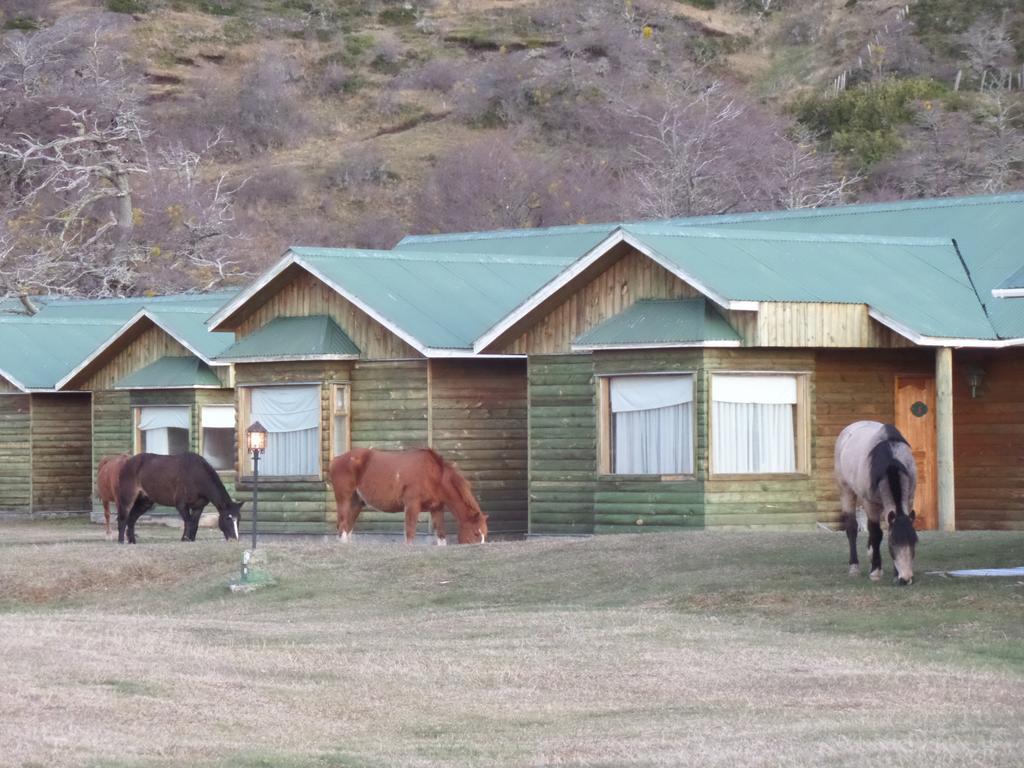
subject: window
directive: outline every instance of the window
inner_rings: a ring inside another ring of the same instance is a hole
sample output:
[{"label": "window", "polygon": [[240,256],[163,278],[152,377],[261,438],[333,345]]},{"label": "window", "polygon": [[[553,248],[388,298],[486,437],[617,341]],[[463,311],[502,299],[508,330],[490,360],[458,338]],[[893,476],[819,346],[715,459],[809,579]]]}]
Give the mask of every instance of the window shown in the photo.
[{"label": "window", "polygon": [[713,375],[712,380],[712,472],[745,474],[764,473],[792,473],[805,471],[808,438],[803,404],[807,399],[800,394],[806,387],[806,375]]},{"label": "window", "polygon": [[173,455],[187,452],[190,447],[189,435],[190,421],[190,408],[186,406],[148,406],[135,409],[136,421],[136,443],[138,451],[164,455]]},{"label": "window", "polygon": [[602,471],[614,474],[676,475],[693,473],[693,377],[689,375],[646,375],[613,377],[602,380]]},{"label": "window", "polygon": [[203,456],[215,470],[230,470],[234,467],[235,411],[234,405],[225,406],[203,406],[201,414],[201,451]]},{"label": "window", "polygon": [[332,445],[333,455],[337,456],[348,451],[350,447],[349,411],[350,399],[349,385],[339,384],[333,387],[331,420],[332,436]]},{"label": "window", "polygon": [[[244,422],[246,429],[258,420],[268,433],[267,446],[260,460],[260,473],[273,476],[320,476],[320,453],[319,449],[321,416],[320,387],[316,385],[249,387],[242,390],[247,413]],[[243,463],[249,475],[252,471],[251,456]]]}]

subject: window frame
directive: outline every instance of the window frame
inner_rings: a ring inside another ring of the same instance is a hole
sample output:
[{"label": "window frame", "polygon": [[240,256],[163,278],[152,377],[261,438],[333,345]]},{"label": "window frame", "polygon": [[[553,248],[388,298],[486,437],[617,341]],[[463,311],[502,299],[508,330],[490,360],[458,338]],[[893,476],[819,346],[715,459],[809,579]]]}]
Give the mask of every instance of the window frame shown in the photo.
[{"label": "window frame", "polygon": [[[205,457],[205,427],[203,427],[203,410],[207,408],[230,408],[234,411],[235,419],[235,426],[233,429],[233,440],[237,441],[238,437],[238,410],[236,404],[232,403],[207,403],[198,405],[198,422],[197,451],[199,455]],[[228,473],[233,472],[237,473],[238,464],[221,469],[213,468],[219,473]]]},{"label": "window frame", "polygon": [[[696,478],[698,462],[697,422],[698,414],[698,384],[697,372],[693,370],[675,370],[671,371],[634,371],[597,374],[598,414],[598,478],[630,478],[659,479],[663,481],[682,480],[690,480]],[[688,473],[670,474],[653,473],[649,474],[617,473],[613,471],[613,414],[611,409],[610,390],[611,380],[616,378],[643,377],[661,376],[690,377],[693,388],[693,403],[690,428],[692,449],[691,462],[692,471]]]},{"label": "window frame", "polygon": [[[707,394],[707,417],[708,421],[707,440],[708,478],[718,480],[782,479],[789,478],[809,478],[812,472],[811,449],[812,426],[810,400],[810,384],[811,372],[805,370],[793,371],[767,370],[744,370],[717,369],[708,371]],[[714,436],[715,432],[714,413],[714,376],[756,376],[761,377],[772,376],[793,378],[796,382],[797,400],[794,409],[794,445],[796,470],[792,472],[716,472],[714,465]]]},{"label": "window frame", "polygon": [[[143,437],[144,430],[140,429],[139,425],[141,418],[141,410],[145,408],[173,408],[184,409],[188,410],[189,424],[187,442],[187,451],[191,451],[193,444],[193,435],[194,413],[193,406],[189,404],[142,404],[132,405],[132,455],[142,453]],[[167,454],[171,455],[181,455],[179,454]]]},{"label": "window frame", "polygon": [[[347,452],[351,449],[351,382],[345,381],[343,382],[335,382],[330,385],[329,430],[329,443],[331,458]],[[344,448],[339,450],[337,444],[338,437],[336,424],[339,417],[344,417]],[[339,409],[338,393],[343,393],[341,409]]]},{"label": "window frame", "polygon": [[324,481],[323,439],[324,421],[323,397],[324,381],[297,381],[295,382],[280,382],[236,384],[237,400],[237,452],[236,457],[238,464],[237,474],[239,482],[251,482],[253,478],[250,463],[251,457],[247,449],[246,432],[251,414],[251,394],[253,389],[276,387],[318,387],[320,391],[320,415],[317,428],[317,473],[309,475],[264,475],[261,471],[260,478],[261,482],[275,483],[274,482],[286,483]]}]

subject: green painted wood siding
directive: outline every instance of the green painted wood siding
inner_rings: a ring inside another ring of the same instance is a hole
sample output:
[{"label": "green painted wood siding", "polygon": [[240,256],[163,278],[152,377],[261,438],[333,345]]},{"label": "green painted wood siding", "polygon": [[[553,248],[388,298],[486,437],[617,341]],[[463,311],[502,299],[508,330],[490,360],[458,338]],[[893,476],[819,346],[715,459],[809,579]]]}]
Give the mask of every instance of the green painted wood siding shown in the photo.
[{"label": "green painted wood siding", "polygon": [[594,490],[597,461],[596,389],[592,357],[588,355],[555,355],[551,356],[530,356],[528,364],[529,398],[529,502],[530,532],[534,534],[586,534],[594,531]]},{"label": "green painted wood siding", "polygon": [[656,531],[668,529],[704,527],[704,485],[702,471],[706,476],[706,463],[702,460],[707,451],[706,397],[703,393],[703,379],[699,371],[703,363],[703,351],[699,349],[677,349],[673,350],[659,350],[655,358],[650,351],[630,351],[598,352],[593,355],[595,373],[604,376],[675,372],[694,375],[694,417],[695,475],[689,478],[665,480],[650,476],[598,475],[594,495],[595,533]]},{"label": "green painted wood siding", "polygon": [[30,396],[23,394],[2,394],[0,398],[0,463],[3,467],[0,477],[0,512],[28,513],[31,507],[31,440],[30,436],[31,410]]},{"label": "green painted wood siding", "polygon": [[[488,515],[490,533],[495,534],[525,534],[527,530],[527,446],[525,361],[517,360],[431,360],[430,365],[431,421],[431,445],[447,460],[455,463],[470,482],[483,511]],[[457,529],[452,522],[445,526],[449,532]],[[453,520],[448,512],[445,519]]]},{"label": "green painted wood siding", "polygon": [[91,465],[91,399],[88,394],[33,394],[31,431],[32,441],[32,512],[85,512],[89,510],[92,486]]},{"label": "green painted wood siding", "polygon": [[427,391],[427,360],[420,361],[370,362],[355,364],[352,371],[351,418],[352,447],[371,447],[387,451],[428,446]]}]

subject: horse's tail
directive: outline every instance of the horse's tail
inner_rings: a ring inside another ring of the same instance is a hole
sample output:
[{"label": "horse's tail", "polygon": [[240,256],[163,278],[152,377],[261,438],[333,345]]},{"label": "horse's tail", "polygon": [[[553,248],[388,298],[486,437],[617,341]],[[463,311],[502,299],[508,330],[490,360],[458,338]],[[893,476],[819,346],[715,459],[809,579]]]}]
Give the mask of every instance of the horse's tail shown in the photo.
[{"label": "horse's tail", "polygon": [[476,521],[483,514],[468,482],[456,467],[442,459],[443,468],[441,482],[450,497],[459,501],[469,512],[469,521]]},{"label": "horse's tail", "polygon": [[106,477],[107,470],[113,471],[112,467],[117,464],[127,460],[131,455],[127,453],[120,453],[122,454],[110,455],[101,458],[97,466],[97,478],[95,489],[98,498],[102,501],[103,491],[103,482],[105,479],[116,497],[118,482],[117,476],[111,479]]}]

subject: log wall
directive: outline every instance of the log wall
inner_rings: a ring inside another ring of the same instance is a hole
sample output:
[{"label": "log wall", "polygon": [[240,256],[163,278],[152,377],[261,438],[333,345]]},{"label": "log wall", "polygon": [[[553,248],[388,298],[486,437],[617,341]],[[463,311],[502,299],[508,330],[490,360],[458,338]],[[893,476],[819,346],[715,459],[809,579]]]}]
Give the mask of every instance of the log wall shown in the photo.
[{"label": "log wall", "polygon": [[[705,518],[707,527],[724,528],[746,528],[753,527],[773,529],[796,528],[808,529],[813,527],[817,516],[815,489],[816,468],[813,461],[815,437],[815,421],[812,407],[805,416],[810,420],[809,430],[810,442],[808,461],[811,472],[791,475],[740,475],[718,476],[708,473],[709,450],[705,448],[699,453],[698,473],[707,478],[705,489]],[[814,402],[815,390],[813,381],[814,355],[813,351],[791,350],[706,349],[700,395],[703,402],[704,420],[709,421],[706,408],[708,386],[713,373],[746,371],[812,374],[808,393],[809,405]]]},{"label": "log wall", "polygon": [[815,353],[815,392],[814,407],[816,427],[813,446],[815,496],[818,506],[818,519],[824,522],[838,523],[840,518],[838,491],[834,478],[834,452],[836,439],[843,428],[854,421],[869,420],[891,423],[895,417],[895,379],[897,375],[919,374],[934,375],[934,352],[925,348],[902,351],[887,351],[823,350]]},{"label": "log wall", "polygon": [[32,512],[85,512],[89,510],[92,486],[91,465],[91,398],[89,394],[68,393],[64,394],[32,394],[31,446],[32,460]]},{"label": "log wall", "polygon": [[[430,438],[432,447],[457,466],[470,482],[483,511],[487,513],[491,534],[525,534],[527,529],[527,445],[525,360],[431,360],[429,381],[430,399]],[[447,530],[456,530],[452,522]]]},{"label": "log wall", "polygon": [[[964,350],[954,352],[954,461],[956,528],[963,529],[1024,530],[1024,349],[1009,349],[988,353]],[[985,375],[976,397],[972,399],[967,383],[967,366],[980,366]]]},{"label": "log wall", "polygon": [[31,484],[31,396],[26,394],[1,394],[0,399],[0,466],[4,467],[0,475],[0,512],[25,513],[30,512],[32,495]]},{"label": "log wall", "polygon": [[655,364],[650,353],[641,351],[599,352],[594,354],[594,369],[596,374],[606,375],[673,371],[694,374],[694,393],[696,409],[694,424],[695,474],[689,478],[661,479],[649,476],[633,476],[597,473],[594,495],[595,532],[629,532],[662,530],[666,528],[704,528],[704,479],[699,475],[701,464],[695,460],[706,453],[707,439],[705,398],[702,394],[703,380],[699,373],[703,360],[703,350],[660,350]]},{"label": "log wall", "polygon": [[529,528],[531,534],[589,534],[595,530],[594,496],[597,456],[596,390],[592,355],[530,356],[528,363],[529,495]]}]

